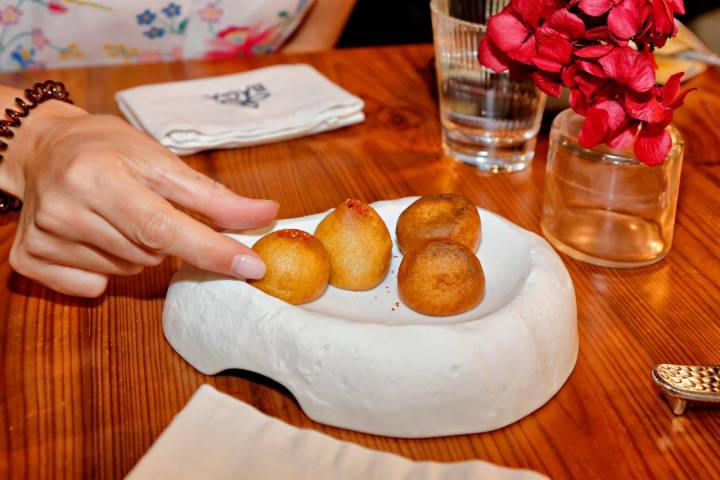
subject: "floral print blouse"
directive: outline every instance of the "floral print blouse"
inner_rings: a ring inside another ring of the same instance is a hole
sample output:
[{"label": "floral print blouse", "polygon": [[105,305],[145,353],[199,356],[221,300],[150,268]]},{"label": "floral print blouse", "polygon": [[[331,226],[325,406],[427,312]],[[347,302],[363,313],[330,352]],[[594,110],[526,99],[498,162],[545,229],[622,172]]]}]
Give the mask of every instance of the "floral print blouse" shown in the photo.
[{"label": "floral print blouse", "polygon": [[94,64],[111,64],[127,62],[157,62],[190,58],[221,59],[272,52],[280,46],[299,24],[313,0],[0,0],[0,70],[9,71],[33,68],[65,67]]}]

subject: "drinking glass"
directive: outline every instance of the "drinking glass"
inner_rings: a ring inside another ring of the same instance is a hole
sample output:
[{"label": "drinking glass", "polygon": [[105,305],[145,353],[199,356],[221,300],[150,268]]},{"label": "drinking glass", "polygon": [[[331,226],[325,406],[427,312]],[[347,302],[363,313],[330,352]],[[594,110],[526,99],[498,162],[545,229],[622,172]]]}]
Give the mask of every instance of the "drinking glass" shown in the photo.
[{"label": "drinking glass", "polygon": [[507,4],[508,0],[432,0],[431,5],[442,133],[443,148],[446,154],[456,159],[473,165],[482,170],[494,172],[509,172],[523,170],[533,160],[537,134],[539,129],[546,98],[530,81],[513,81],[507,73],[496,73],[482,66],[478,60],[478,47],[486,31],[485,23],[490,16],[500,11]]}]

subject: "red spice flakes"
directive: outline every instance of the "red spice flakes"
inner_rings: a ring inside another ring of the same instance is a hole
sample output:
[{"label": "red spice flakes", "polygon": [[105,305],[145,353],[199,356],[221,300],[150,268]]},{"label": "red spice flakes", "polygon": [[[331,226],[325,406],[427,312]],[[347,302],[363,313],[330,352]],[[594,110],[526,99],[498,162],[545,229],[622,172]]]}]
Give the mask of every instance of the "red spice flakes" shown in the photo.
[{"label": "red spice flakes", "polygon": [[276,235],[280,237],[305,240],[309,239],[312,235],[307,232],[296,229],[284,229],[276,232]]},{"label": "red spice flakes", "polygon": [[395,302],[395,306],[398,308],[400,307],[400,303],[399,302]]},{"label": "red spice flakes", "polygon": [[355,199],[346,199],[343,203],[346,207],[361,215],[366,216],[370,213],[370,207],[359,200]]}]

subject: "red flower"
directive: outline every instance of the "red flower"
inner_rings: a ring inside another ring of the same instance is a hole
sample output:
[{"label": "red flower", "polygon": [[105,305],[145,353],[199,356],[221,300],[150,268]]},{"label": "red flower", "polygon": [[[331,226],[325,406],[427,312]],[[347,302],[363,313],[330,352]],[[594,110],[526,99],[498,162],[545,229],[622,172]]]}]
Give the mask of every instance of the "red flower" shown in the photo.
[{"label": "red flower", "polygon": [[651,45],[660,48],[666,43],[667,39],[677,35],[677,27],[674,21],[674,15],[678,14],[683,15],[685,11],[683,0],[650,0],[651,6],[647,24],[644,30],[639,34],[635,40],[640,46]]},{"label": "red flower", "polygon": [[656,80],[654,65],[645,55],[629,47],[613,48],[608,54],[598,59],[599,63],[607,77],[616,81],[620,84],[628,87],[637,92],[643,92],[648,90],[655,86]]},{"label": "red flower", "polygon": [[481,47],[490,62],[502,67],[509,67],[508,59],[527,65],[534,65],[543,70],[557,72],[570,61],[573,49],[571,41],[581,38],[585,31],[585,26],[580,18],[561,7],[563,2],[557,0],[513,0],[503,11],[491,18],[488,23],[488,34],[483,38]]},{"label": "red flower", "polygon": [[672,120],[673,111],[681,105],[688,90],[680,92],[680,74],[674,75],[665,87],[657,87],[653,49],[677,33],[673,15],[684,12],[683,0],[513,0],[504,10],[489,20],[488,30],[479,47],[479,61],[496,72],[508,71],[512,77],[530,77],[539,89],[550,95],[559,96],[563,86],[569,88],[571,108],[586,118],[579,140],[582,145],[589,148],[603,142],[614,148],[626,148],[635,141],[634,147],[637,158],[650,165],[661,163],[667,155],[672,143],[666,128]]},{"label": "red flower", "polygon": [[694,89],[686,89],[680,92],[681,79],[684,73],[680,72],[673,75],[663,87],[655,87],[652,97],[645,97],[647,108],[636,109],[637,103],[630,103],[628,111],[637,113],[634,117],[643,120],[642,127],[635,143],[634,148],[635,154],[640,160],[649,165],[658,165],[663,163],[673,144],[666,128],[672,121],[674,110],[682,105],[686,96]]},{"label": "red flower", "polygon": [[645,93],[638,93],[626,88],[616,99],[598,102],[587,111],[586,120],[580,133],[579,142],[584,147],[591,148],[601,143],[605,143],[614,148],[627,148],[635,139],[634,148],[635,155],[644,163],[651,165],[658,165],[663,163],[672,145],[670,136],[666,128],[672,121],[674,109],[682,105],[685,97],[692,89],[680,90],[680,85],[683,72],[673,75],[663,87],[654,87]]},{"label": "red flower", "polygon": [[585,25],[579,17],[571,13],[566,9],[556,9],[536,32],[537,56],[534,62],[536,66],[542,70],[553,72],[559,72],[563,67],[571,62],[574,49],[572,42],[582,38],[585,32]]},{"label": "red flower", "polygon": [[488,23],[488,34],[481,40],[480,53],[481,62],[496,71],[505,71],[519,64],[534,68],[530,74],[540,89],[551,95],[560,95],[562,86],[557,75],[572,61],[574,41],[582,39],[585,33],[585,25],[580,18],[565,8],[563,0],[513,0],[503,11],[491,18]]},{"label": "red flower", "polygon": [[644,25],[646,19],[650,12],[650,6],[647,2],[639,0],[580,0],[578,5],[581,11],[592,17],[599,17],[607,14],[607,33],[615,37],[618,43],[622,45],[639,33]]},{"label": "red flower", "polygon": [[52,1],[47,4],[48,9],[53,13],[58,14],[66,13],[67,12],[67,8],[63,5],[57,2]]},{"label": "red flower", "polygon": [[273,32],[272,28],[261,30],[254,27],[244,27],[230,26],[217,33],[216,37],[210,41],[214,49],[205,54],[205,59],[212,60],[218,60],[234,58],[241,56],[247,56],[256,54],[264,48],[266,48]]},{"label": "red flower", "polygon": [[606,100],[598,103],[588,110],[585,122],[579,136],[579,143],[586,148],[591,148],[601,143],[605,143],[612,148],[625,149],[632,143],[638,128],[639,123],[628,115],[621,103],[616,100]]}]

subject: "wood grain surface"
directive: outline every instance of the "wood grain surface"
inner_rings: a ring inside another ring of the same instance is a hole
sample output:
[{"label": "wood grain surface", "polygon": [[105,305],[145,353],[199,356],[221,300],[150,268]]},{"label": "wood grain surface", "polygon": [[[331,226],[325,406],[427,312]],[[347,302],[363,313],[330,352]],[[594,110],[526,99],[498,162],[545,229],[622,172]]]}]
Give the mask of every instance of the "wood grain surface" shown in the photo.
[{"label": "wood grain surface", "polygon": [[[491,433],[421,440],[385,438],[328,427],[309,421],[287,390],[267,379],[240,370],[207,377],[192,369],[165,341],[161,326],[163,299],[177,262],[169,261],[136,277],[112,280],[107,296],[91,301],[62,297],[10,271],[7,259],[15,227],[12,218],[0,220],[0,478],[58,479],[63,478],[121,478],[133,466],[201,384],[208,383],[290,424],[314,429],[374,449],[392,452],[417,460],[456,461],[479,458],[504,465],[536,469],[557,478],[720,479],[720,410],[693,408],[683,417],[674,417],[651,383],[650,370],[654,363],[720,363],[720,122],[720,72],[712,71],[689,83],[699,88],[676,115],[676,123],[687,140],[674,248],[666,259],[655,266],[634,270],[610,270],[564,258],[576,286],[581,344],[578,365],[564,388],[546,406],[515,424]],[[367,118],[363,124],[307,138],[238,150],[215,151],[186,158],[189,163],[245,195],[272,198],[281,202],[280,217],[295,217],[325,210],[352,196],[368,202],[434,192],[457,192],[527,229],[539,232],[547,138],[542,134],[534,164],[525,172],[507,175],[487,175],[441,156],[437,105],[431,73],[432,47],[418,46],[335,51],[316,55],[274,56],[217,63],[194,62],[23,73],[0,75],[0,83],[22,86],[46,77],[65,82],[79,105],[95,113],[119,114],[113,96],[117,90],[142,84],[231,73],[275,63],[307,62],[365,101]]]}]

